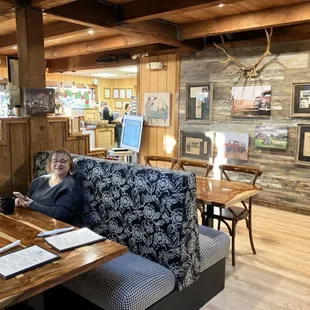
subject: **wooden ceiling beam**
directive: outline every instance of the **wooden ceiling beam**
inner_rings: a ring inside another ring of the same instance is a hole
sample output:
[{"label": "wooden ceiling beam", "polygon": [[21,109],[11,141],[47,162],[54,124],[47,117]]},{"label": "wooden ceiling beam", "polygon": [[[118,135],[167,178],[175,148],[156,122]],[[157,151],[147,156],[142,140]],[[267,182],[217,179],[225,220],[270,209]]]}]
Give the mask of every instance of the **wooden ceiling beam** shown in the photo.
[{"label": "wooden ceiling beam", "polygon": [[[80,33],[84,32],[88,28],[84,26],[76,24],[69,23],[61,21],[57,21],[59,22],[51,23],[44,25],[44,38],[53,39],[55,39],[61,36],[63,37],[67,34]],[[0,50],[11,48],[17,44],[16,33],[17,32],[13,32],[6,35],[0,36]]]},{"label": "wooden ceiling beam", "polygon": [[[91,41],[76,43],[50,48],[45,49],[45,59],[52,59],[66,57],[82,55],[98,52],[121,49],[127,47],[141,46],[149,43],[150,41],[144,38],[124,36],[125,35],[117,35],[103,38]],[[155,41],[151,43],[156,43]]]},{"label": "wooden ceiling beam", "polygon": [[271,27],[305,23],[310,21],[310,2],[304,2],[302,3],[269,9],[259,11],[212,19],[186,24],[180,25],[180,39],[182,40],[215,35],[238,32],[253,30]]},{"label": "wooden ceiling beam", "polygon": [[121,21],[124,22],[139,22],[141,21],[159,18],[163,18],[168,15],[175,14],[180,14],[185,13],[196,10],[201,10],[216,6],[220,4],[230,4],[234,3],[241,2],[241,0],[168,0],[170,1],[164,0],[148,1],[147,4],[145,0],[138,0],[119,5]]}]

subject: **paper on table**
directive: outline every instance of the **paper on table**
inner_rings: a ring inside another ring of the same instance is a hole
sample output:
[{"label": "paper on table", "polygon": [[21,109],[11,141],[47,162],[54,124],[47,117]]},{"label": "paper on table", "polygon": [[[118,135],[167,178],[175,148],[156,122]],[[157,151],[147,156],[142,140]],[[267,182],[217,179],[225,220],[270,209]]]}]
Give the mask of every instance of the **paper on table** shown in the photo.
[{"label": "paper on table", "polygon": [[59,235],[46,238],[45,239],[51,246],[60,251],[70,250],[81,246],[86,245],[92,244],[96,242],[102,241],[106,239],[105,237],[99,235],[87,228],[84,228],[80,229],[65,233]]},{"label": "paper on table", "polygon": [[74,229],[74,228],[72,225],[71,227],[58,229],[53,230],[49,231],[40,232],[37,236],[37,237],[41,237],[48,236],[61,233],[70,231]]},{"label": "paper on table", "polygon": [[6,279],[11,277],[15,275],[28,270],[46,263],[50,262],[59,258],[58,256],[38,246],[35,245],[0,257],[0,276]]},{"label": "paper on table", "polygon": [[16,240],[18,241],[15,241],[6,246],[5,246],[1,248],[0,249],[0,253],[2,253],[8,250],[20,245],[20,240]]}]

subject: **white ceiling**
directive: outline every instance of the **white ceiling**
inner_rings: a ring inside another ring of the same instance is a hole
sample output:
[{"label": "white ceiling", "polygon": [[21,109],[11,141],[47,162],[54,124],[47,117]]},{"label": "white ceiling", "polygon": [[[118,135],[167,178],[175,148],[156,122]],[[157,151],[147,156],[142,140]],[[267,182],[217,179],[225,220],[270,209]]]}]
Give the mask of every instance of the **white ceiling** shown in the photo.
[{"label": "white ceiling", "polygon": [[[96,78],[113,79],[135,78],[137,77],[137,69],[138,69],[136,65],[130,65],[132,66],[114,67],[104,68],[90,69],[82,70],[78,70],[73,74],[76,76],[87,76]],[[72,75],[72,72],[68,71],[63,74]]]}]

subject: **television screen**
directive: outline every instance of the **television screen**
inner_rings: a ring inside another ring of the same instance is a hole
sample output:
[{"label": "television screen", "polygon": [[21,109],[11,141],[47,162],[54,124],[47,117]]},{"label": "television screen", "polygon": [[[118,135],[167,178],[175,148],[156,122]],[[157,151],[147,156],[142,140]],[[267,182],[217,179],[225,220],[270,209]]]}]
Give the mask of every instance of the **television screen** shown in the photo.
[{"label": "television screen", "polygon": [[121,146],[122,148],[126,148],[133,151],[138,153],[139,152],[141,140],[143,124],[143,117],[139,116],[125,115],[123,119],[123,127],[121,141]]}]

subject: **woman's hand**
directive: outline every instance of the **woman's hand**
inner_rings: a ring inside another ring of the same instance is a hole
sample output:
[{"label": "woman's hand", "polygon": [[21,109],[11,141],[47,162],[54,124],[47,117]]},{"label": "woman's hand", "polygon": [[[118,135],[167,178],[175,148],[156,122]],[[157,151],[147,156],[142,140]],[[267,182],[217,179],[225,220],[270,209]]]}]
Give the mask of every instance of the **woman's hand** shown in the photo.
[{"label": "woman's hand", "polygon": [[25,195],[25,199],[23,199],[19,198],[15,199],[15,206],[18,207],[28,208],[33,201],[33,200],[26,196]]}]

